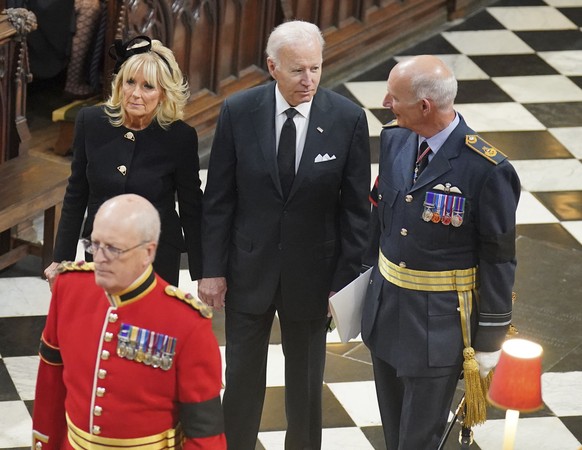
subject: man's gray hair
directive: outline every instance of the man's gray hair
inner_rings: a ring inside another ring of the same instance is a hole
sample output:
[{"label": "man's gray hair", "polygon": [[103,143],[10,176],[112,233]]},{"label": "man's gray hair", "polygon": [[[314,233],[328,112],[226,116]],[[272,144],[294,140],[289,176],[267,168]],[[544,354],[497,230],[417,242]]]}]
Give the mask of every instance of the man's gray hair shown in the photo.
[{"label": "man's gray hair", "polygon": [[435,104],[438,109],[449,109],[453,104],[457,94],[458,84],[456,79],[453,73],[443,76],[435,76],[434,73],[424,73],[419,71],[412,74],[410,80],[412,93],[416,97],[416,101],[425,98],[430,98]]},{"label": "man's gray hair", "polygon": [[276,66],[280,65],[279,54],[281,49],[288,46],[300,44],[310,44],[315,41],[320,45],[322,52],[325,45],[323,36],[319,28],[314,24],[309,22],[298,20],[285,22],[277,26],[271,33],[268,40],[266,48],[266,55],[273,60]]}]

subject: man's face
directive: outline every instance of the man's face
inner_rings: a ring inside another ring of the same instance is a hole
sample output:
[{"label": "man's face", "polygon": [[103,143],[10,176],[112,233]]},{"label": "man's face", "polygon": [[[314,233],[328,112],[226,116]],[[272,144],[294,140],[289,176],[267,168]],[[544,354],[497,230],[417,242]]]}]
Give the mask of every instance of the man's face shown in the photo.
[{"label": "man's face", "polygon": [[424,117],[423,114],[423,101],[417,99],[412,95],[409,81],[406,77],[402,75],[396,70],[392,70],[388,78],[387,85],[387,92],[383,102],[383,106],[391,110],[398,121],[399,126],[415,131],[423,124]]},{"label": "man's face", "polygon": [[322,50],[318,42],[314,41],[308,45],[300,44],[284,47],[279,52],[279,64],[277,67],[271,57],[267,59],[268,68],[271,75],[278,83],[279,90],[289,105],[294,106],[311,101],[317,90],[321,78],[322,66]]},{"label": "man's face", "polygon": [[[95,219],[91,239],[95,245],[100,247],[93,255],[95,266],[95,280],[97,284],[110,294],[116,294],[128,288],[145,270],[151,262],[151,254],[155,249],[155,243],[141,241],[122,218],[109,215],[102,215],[98,213]],[[126,250],[131,248],[131,250],[115,255],[115,249]],[[104,251],[104,246],[109,246],[110,251]],[[115,248],[112,253],[111,247]]]}]

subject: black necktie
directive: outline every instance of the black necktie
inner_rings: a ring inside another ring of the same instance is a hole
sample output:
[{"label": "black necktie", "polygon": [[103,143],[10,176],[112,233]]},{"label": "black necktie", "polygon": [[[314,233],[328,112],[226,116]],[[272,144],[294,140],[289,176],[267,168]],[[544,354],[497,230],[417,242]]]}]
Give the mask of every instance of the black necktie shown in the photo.
[{"label": "black necktie", "polygon": [[417,153],[417,157],[415,165],[414,175],[413,179],[415,183],[417,179],[428,164],[429,160],[429,155],[431,151],[426,140],[424,140],[421,144],[419,148]]},{"label": "black necktie", "polygon": [[284,197],[286,200],[294,180],[295,172],[296,135],[296,129],[293,118],[297,114],[297,110],[293,108],[289,108],[285,112],[287,119],[284,124],[281,131],[277,157],[280,181]]}]

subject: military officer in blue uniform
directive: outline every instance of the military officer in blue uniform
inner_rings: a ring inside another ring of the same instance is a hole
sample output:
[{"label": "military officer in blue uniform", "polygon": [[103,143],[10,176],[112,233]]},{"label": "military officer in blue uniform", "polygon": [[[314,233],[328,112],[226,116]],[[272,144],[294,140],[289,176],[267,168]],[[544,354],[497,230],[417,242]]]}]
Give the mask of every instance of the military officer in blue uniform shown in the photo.
[{"label": "military officer in blue uniform", "polygon": [[473,347],[482,377],[497,364],[500,348],[511,320],[513,287],[516,263],[515,254],[515,215],[520,192],[520,183],[516,172],[503,153],[477,135],[454,109],[457,82],[451,70],[435,56],[421,55],[399,62],[389,74],[384,104],[397,118],[382,130],[378,181],[370,197],[373,201],[371,230],[377,231],[372,243],[368,264],[374,266],[365,302],[362,323],[362,336],[372,355],[377,393],[387,448],[396,450],[431,450],[436,448],[446,423],[456,385],[463,366],[463,349]]}]

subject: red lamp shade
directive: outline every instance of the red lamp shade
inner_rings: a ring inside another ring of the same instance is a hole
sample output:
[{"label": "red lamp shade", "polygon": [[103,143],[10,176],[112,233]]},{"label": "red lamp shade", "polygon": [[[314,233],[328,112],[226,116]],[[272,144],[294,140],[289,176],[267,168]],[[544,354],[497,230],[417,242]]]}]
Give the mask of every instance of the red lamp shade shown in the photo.
[{"label": "red lamp shade", "polygon": [[541,392],[541,365],[542,347],[538,344],[522,339],[515,338],[506,341],[503,345],[499,361],[496,367],[487,397],[491,404],[502,409],[509,409],[524,412],[533,412],[543,407]]}]

